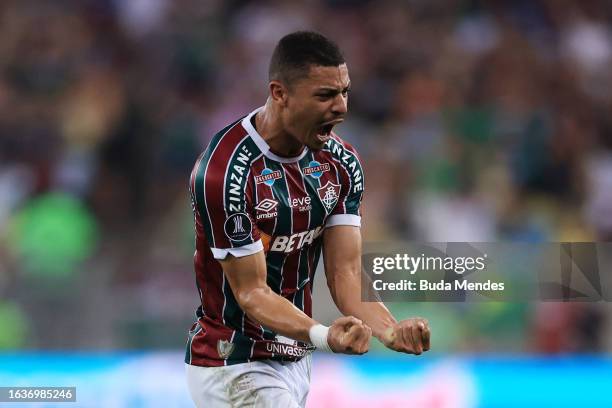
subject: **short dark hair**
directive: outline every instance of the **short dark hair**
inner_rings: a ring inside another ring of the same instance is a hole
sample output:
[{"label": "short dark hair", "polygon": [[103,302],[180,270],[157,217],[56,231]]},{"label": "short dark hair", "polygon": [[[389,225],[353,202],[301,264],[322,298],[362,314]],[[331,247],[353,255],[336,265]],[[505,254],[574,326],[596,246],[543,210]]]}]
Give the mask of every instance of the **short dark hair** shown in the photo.
[{"label": "short dark hair", "polygon": [[283,82],[286,86],[291,86],[296,80],[307,76],[311,65],[330,67],[328,66],[336,67],[346,62],[338,46],[331,40],[319,33],[310,31],[299,31],[286,35],[280,39],[274,50],[269,67],[269,80],[277,80]]}]

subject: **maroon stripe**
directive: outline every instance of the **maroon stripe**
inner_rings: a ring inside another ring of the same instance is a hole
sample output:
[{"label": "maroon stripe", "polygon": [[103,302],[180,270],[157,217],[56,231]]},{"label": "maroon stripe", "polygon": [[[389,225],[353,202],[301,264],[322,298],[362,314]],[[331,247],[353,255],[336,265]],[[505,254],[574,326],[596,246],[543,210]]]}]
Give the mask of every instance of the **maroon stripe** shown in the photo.
[{"label": "maroon stripe", "polygon": [[224,232],[224,225],[226,218],[225,214],[224,191],[224,181],[227,168],[230,163],[230,159],[237,145],[247,134],[245,130],[241,125],[237,124],[223,136],[212,155],[209,159],[206,171],[205,188],[206,203],[212,227],[214,239],[214,246],[217,248],[228,248],[232,246],[230,241]]},{"label": "maroon stripe", "polygon": [[193,338],[191,348],[192,364],[204,366],[224,366],[224,361],[219,357],[217,346],[219,340],[231,340],[233,330],[225,327],[217,322],[205,317],[198,321],[202,328],[201,332]]},{"label": "maroon stripe", "polygon": [[[221,319],[223,307],[223,294],[222,290],[223,276],[223,272],[221,266],[217,260],[215,260],[208,244],[202,227],[200,225],[196,240],[197,250],[194,256],[194,262],[197,282],[202,292],[202,306],[206,315],[214,319],[218,318]],[[199,218],[198,214],[195,218]]]}]

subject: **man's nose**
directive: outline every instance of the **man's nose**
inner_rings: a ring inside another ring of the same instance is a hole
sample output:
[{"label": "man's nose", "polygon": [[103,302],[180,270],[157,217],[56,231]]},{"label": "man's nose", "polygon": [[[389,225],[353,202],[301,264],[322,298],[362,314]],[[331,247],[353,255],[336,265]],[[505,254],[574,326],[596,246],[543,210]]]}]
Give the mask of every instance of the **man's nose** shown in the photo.
[{"label": "man's nose", "polygon": [[336,115],[343,115],[347,113],[348,109],[347,102],[348,102],[347,97],[342,95],[343,94],[339,94],[334,98],[334,102],[332,106],[332,112]]}]

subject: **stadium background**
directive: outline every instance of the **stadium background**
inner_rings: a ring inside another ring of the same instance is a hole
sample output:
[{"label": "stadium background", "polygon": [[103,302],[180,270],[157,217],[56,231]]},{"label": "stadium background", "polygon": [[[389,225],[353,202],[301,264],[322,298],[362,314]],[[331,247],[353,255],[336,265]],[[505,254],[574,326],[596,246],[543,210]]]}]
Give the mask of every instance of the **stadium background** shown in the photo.
[{"label": "stadium background", "polygon": [[[2,0],[0,12],[0,385],[78,385],[81,406],[189,406],[180,355],[197,301],[191,259],[193,251],[192,217],[186,183],[194,160],[217,129],[265,101],[267,65],[274,44],[284,33],[303,28],[319,30],[337,41],[345,53],[352,81],[348,120],[337,131],[360,150],[366,170],[363,233],[366,241],[606,241],[612,236],[612,4],[607,1],[530,0],[504,1],[288,1],[150,0],[25,1]],[[433,331],[432,350],[426,357],[398,357],[374,343],[367,358],[316,357],[310,407],[412,406],[419,407],[612,406],[611,309],[607,303],[396,303],[389,305],[398,317],[421,315],[429,319]],[[315,318],[328,323],[337,315],[321,279],[317,280]]]}]

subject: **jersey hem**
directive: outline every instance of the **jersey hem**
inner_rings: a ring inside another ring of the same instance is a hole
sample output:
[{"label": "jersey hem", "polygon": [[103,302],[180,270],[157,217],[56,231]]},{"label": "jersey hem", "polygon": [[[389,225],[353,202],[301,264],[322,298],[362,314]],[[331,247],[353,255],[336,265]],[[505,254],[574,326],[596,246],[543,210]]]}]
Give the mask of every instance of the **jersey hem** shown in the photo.
[{"label": "jersey hem", "polygon": [[212,248],[211,246],[211,251],[215,259],[222,260],[226,258],[228,254],[238,258],[250,255],[258,252],[263,250],[263,244],[260,238],[256,242],[239,247],[222,249],[223,248]]},{"label": "jersey hem", "polygon": [[361,227],[361,218],[359,215],[349,214],[336,214],[329,217],[328,218],[325,224],[325,228],[340,225],[345,225],[352,226]]}]

